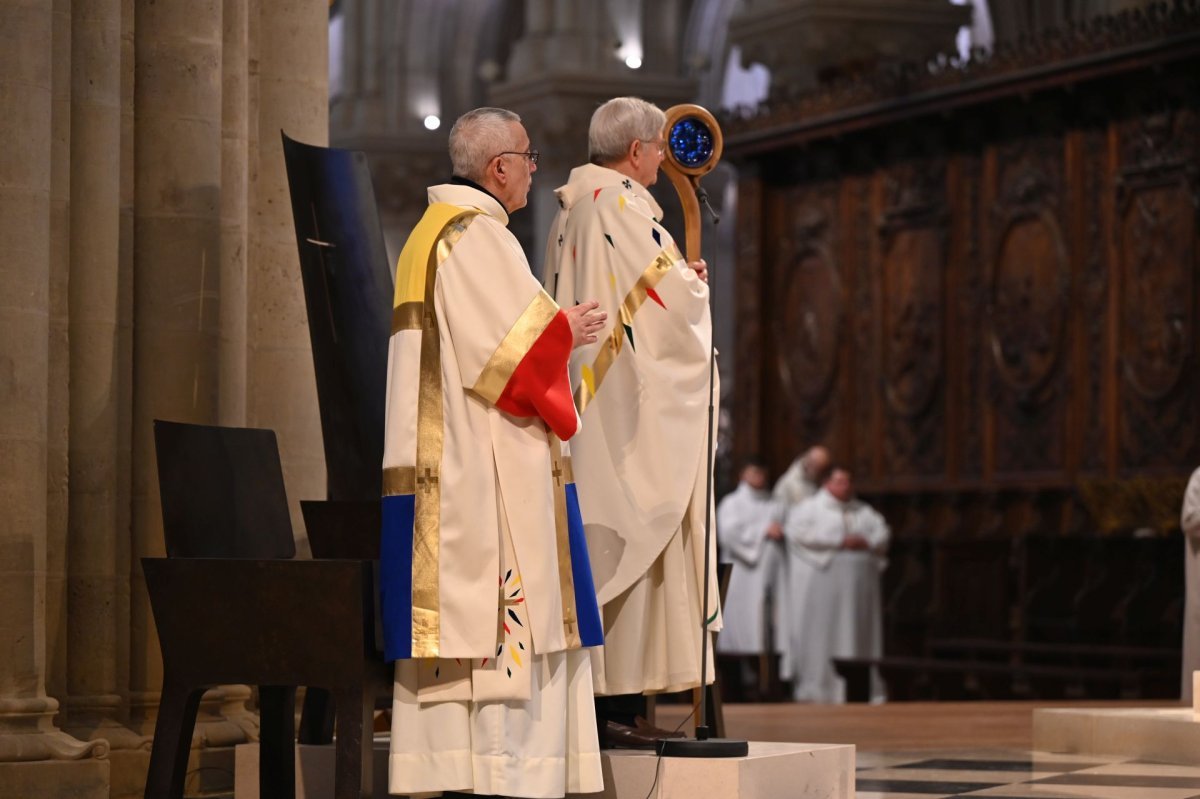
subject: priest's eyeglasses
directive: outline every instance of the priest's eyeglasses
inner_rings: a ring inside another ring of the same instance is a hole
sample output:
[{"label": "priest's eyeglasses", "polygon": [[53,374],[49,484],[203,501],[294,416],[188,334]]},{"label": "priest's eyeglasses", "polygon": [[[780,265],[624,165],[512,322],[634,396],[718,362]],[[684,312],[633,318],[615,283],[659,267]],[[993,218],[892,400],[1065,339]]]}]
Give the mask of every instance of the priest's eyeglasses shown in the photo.
[{"label": "priest's eyeglasses", "polygon": [[493,157],[498,157],[503,155],[510,154],[518,155],[526,157],[533,165],[537,165],[540,155],[539,149],[532,149],[528,151],[504,151]]}]

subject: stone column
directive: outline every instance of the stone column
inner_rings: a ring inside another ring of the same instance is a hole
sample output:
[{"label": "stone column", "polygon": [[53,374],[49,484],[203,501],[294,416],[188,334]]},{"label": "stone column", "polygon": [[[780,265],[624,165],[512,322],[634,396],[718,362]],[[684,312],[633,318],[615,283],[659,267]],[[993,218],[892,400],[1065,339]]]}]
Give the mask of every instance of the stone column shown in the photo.
[{"label": "stone column", "polygon": [[243,426],[246,418],[246,265],[248,253],[248,206],[249,176],[248,172],[249,60],[249,17],[248,0],[223,0],[221,176],[220,218],[221,234],[220,281],[221,290],[219,359],[220,363],[219,421],[222,425]]},{"label": "stone column", "polygon": [[[295,531],[303,530],[298,504],[300,499],[322,499],[325,495],[324,457],[305,304],[280,135],[281,128],[294,138],[317,145],[328,142],[328,10],[326,4],[300,0],[261,0],[257,47],[259,65],[257,119],[259,138],[250,158],[257,160],[251,190],[254,233],[247,279],[248,320],[247,423],[276,430]],[[306,538],[299,541],[301,552],[306,548]]]},{"label": "stone column", "polygon": [[[80,796],[93,796],[107,787],[107,763],[91,759],[106,754],[103,742],[82,743],[54,728],[52,720],[59,704],[46,694],[47,449],[49,362],[50,221],[53,45],[51,0],[14,0],[0,6],[0,94],[5,100],[7,123],[21,132],[0,149],[0,281],[6,288],[0,295],[0,508],[0,600],[0,756],[0,797],[34,796],[68,785]],[[73,766],[43,761],[88,759]]]},{"label": "stone column", "polygon": [[657,68],[630,69],[619,60],[613,45],[616,38],[607,3],[580,4],[566,0],[525,0],[527,33],[514,45],[505,82],[491,86],[488,98],[493,105],[508,108],[520,114],[534,144],[543,153],[525,212],[532,218],[524,222],[514,218],[514,228],[529,227],[526,245],[535,270],[540,276],[547,234],[558,207],[553,191],[565,182],[571,168],[587,161],[587,127],[595,107],[614,96],[636,95],[664,107],[692,99],[695,84],[678,76],[677,65],[659,60]]},{"label": "stone column", "polygon": [[46,690],[50,696],[61,699],[67,693],[67,566],[69,366],[68,325],[69,241],[71,174],[71,31],[72,17],[71,0],[53,0],[52,38],[53,42],[50,159],[49,327],[47,403],[46,588]]},{"label": "stone column", "polygon": [[126,658],[120,647],[129,621],[123,596],[128,571],[120,567],[126,533],[119,525],[119,402],[127,393],[120,370],[117,345],[120,284],[120,193],[121,153],[121,0],[73,0],[71,34],[71,77],[70,360],[69,522],[67,712],[66,729],[83,739],[105,738],[113,749],[143,748],[149,740],[123,726],[125,677],[119,665]]},{"label": "stone column", "polygon": [[209,423],[217,420],[217,402],[220,240],[222,22],[220,0],[174,3],[136,0],[135,37],[135,265],[133,441],[130,706],[137,731],[150,735],[162,682],[162,660],[139,557],[164,555],[152,422],[154,418]]},{"label": "stone column", "polygon": [[[129,700],[132,651],[131,607],[133,556],[132,530],[133,440],[134,308],[135,191],[136,180],[135,153],[135,0],[121,0],[120,51],[120,97],[118,285],[116,383],[113,394],[117,409],[116,489],[115,592],[113,613],[117,618],[115,671],[118,690],[122,697],[122,720],[128,724],[131,710]],[[118,749],[111,754],[111,799],[142,799],[149,754],[146,750]],[[139,717],[136,732],[147,735],[153,730]]]},{"label": "stone column", "polygon": [[771,70],[770,96],[775,99],[813,88],[823,70],[862,71],[877,61],[920,59],[939,51],[954,52],[957,29],[970,22],[970,7],[952,5],[946,0],[747,0],[730,21],[730,42],[741,46],[745,63],[761,63]]}]

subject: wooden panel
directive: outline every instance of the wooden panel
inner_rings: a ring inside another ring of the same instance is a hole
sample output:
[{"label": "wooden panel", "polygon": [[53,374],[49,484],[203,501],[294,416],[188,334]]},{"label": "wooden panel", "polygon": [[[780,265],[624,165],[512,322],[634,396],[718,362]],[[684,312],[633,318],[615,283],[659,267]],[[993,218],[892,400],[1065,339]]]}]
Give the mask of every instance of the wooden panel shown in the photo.
[{"label": "wooden panel", "polygon": [[767,191],[766,198],[769,207],[764,228],[764,296],[772,299],[763,309],[763,325],[766,342],[763,352],[764,417],[773,421],[771,456],[777,474],[798,450],[817,442],[836,440],[835,418],[848,410],[838,402],[839,377],[843,370],[847,310],[844,278],[837,238],[839,223],[836,183],[817,183]]},{"label": "wooden panel", "polygon": [[824,140],[809,132],[801,148],[782,136],[774,151],[755,139],[750,182],[738,223],[744,280],[739,307],[739,380],[733,421],[738,453],[761,451],[778,471],[807,446],[823,442],[857,471],[859,485],[871,494],[991,490],[1013,486],[1070,488],[1082,479],[1186,475],[1200,460],[1200,383],[1195,356],[1200,345],[1200,255],[1200,37],[1196,53],[1164,73],[1132,57],[1123,73],[1106,61],[1107,74],[1094,78],[1084,69],[1072,94],[1055,91],[1009,96],[983,89],[970,113],[926,117],[909,125],[891,122],[907,100],[895,100],[873,128],[870,113]]},{"label": "wooden panel", "polygon": [[992,473],[1000,478],[1022,475],[1061,475],[1065,465],[1066,384],[1070,277],[1062,198],[1065,191],[1062,141],[1052,136],[1038,136],[990,148],[985,156],[990,180],[985,194],[989,212],[984,224],[987,317],[985,343],[992,411],[988,426],[992,455]]},{"label": "wooden panel", "polygon": [[1117,126],[1120,159],[1115,227],[1120,298],[1115,319],[1118,326],[1120,459],[1129,469],[1162,468],[1197,459],[1197,386],[1195,365],[1197,281],[1197,208],[1200,203],[1197,150],[1200,132],[1194,108],[1140,117]]},{"label": "wooden panel", "polygon": [[774,106],[769,113],[729,123],[726,154],[750,170],[739,211],[739,377],[732,417],[737,452],[760,451],[778,471],[810,444],[823,443],[855,470],[858,489],[891,523],[897,554],[885,579],[888,645],[894,652],[919,653],[931,632],[983,635],[1014,641],[1084,639],[1169,646],[1178,641],[1182,578],[1175,539],[1183,483],[1200,459],[1200,7],[1190,3],[1114,18],[1088,32],[1060,32],[960,70],[919,67],[881,71]]},{"label": "wooden panel", "polygon": [[877,231],[881,242],[877,277],[882,304],[879,322],[880,382],[882,386],[884,437],[882,455],[883,473],[900,478],[924,478],[935,483],[945,478],[947,433],[944,422],[946,407],[946,265],[948,216],[945,197],[945,164],[940,159],[907,162],[885,171],[881,177],[884,186],[885,206]]}]

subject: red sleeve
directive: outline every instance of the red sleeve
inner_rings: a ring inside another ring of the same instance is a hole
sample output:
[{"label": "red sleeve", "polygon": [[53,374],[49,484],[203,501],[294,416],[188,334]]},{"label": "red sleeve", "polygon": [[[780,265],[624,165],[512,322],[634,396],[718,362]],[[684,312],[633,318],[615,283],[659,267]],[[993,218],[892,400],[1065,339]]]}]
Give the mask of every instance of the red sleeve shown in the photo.
[{"label": "red sleeve", "polygon": [[509,414],[522,417],[541,417],[558,437],[566,441],[576,432],[578,421],[571,391],[567,366],[572,348],[573,338],[565,312],[559,310],[519,363],[496,403],[497,407]]}]

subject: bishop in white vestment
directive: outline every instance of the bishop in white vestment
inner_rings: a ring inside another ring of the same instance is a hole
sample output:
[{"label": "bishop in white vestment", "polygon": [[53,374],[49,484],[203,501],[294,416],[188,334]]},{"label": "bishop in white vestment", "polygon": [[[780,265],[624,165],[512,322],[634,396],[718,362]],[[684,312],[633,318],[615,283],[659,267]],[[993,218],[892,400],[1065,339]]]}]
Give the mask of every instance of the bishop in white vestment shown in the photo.
[{"label": "bishop in white vestment", "polygon": [[381,595],[386,657],[396,661],[389,780],[390,793],[415,794],[448,790],[526,797],[562,797],[567,792],[598,792],[602,787],[588,647],[602,643],[602,631],[565,441],[579,429],[566,369],[576,326],[537,283],[515,237],[507,230],[508,212],[523,205],[536,157],[517,115],[497,109],[480,109],[461,118],[449,137],[456,175],[469,175],[429,189],[429,207],[405,245],[397,267],[386,408]]},{"label": "bishop in white vestment", "polygon": [[[789,555],[788,571],[792,621],[789,632],[789,659],[792,667],[793,697],[800,702],[833,703],[845,702],[845,683],[837,674],[832,661],[836,657],[880,657],[882,653],[882,612],[880,574],[886,564],[885,556],[891,533],[882,515],[854,496],[849,471],[835,467],[816,495],[787,511],[784,526]],[[872,674],[872,701],[883,701],[883,686],[876,673]]]},{"label": "bishop in white vestment", "polygon": [[[664,153],[662,110],[635,98],[616,98],[595,111],[588,136],[593,163],[572,169],[567,183],[556,192],[561,207],[550,229],[545,270],[545,289],[565,308],[582,299],[595,299],[609,316],[598,343],[577,348],[571,356],[571,380],[583,427],[571,444],[582,514],[604,624],[605,647],[593,656],[597,695],[622,695],[677,691],[700,685],[701,646],[711,646],[711,635],[701,632],[711,323],[706,283],[699,277],[703,263],[688,265],[660,220],[663,212],[646,187],[655,181]],[[715,540],[712,545],[708,632],[719,630]]]}]

